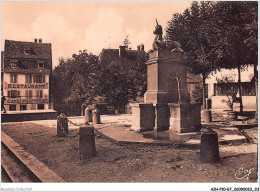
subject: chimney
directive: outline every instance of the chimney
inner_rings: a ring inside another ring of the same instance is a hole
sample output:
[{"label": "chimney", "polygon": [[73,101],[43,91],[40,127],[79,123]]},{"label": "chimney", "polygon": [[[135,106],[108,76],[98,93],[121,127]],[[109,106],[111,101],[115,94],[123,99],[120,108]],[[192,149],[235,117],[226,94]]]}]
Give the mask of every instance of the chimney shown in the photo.
[{"label": "chimney", "polygon": [[37,43],[37,38],[36,39],[35,37],[34,42]]},{"label": "chimney", "polygon": [[40,43],[42,43],[42,39],[40,37],[39,42]]},{"label": "chimney", "polygon": [[119,56],[120,58],[124,58],[126,53],[126,46],[119,46]]},{"label": "chimney", "polygon": [[137,50],[140,51],[140,45],[137,45]]},{"label": "chimney", "polygon": [[140,47],[141,51],[144,51],[144,44],[142,43]]}]

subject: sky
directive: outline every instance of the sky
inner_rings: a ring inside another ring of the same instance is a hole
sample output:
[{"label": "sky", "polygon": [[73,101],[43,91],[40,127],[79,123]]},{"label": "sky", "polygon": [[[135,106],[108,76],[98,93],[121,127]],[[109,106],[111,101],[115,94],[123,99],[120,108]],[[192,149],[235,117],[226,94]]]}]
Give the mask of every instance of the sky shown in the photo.
[{"label": "sky", "polygon": [[62,1],[64,2],[36,1],[25,2],[17,1],[1,1],[1,51],[4,51],[4,40],[9,40],[26,41],[33,42],[35,38],[42,38],[43,43],[52,43],[53,67],[57,66],[59,57],[68,58],[73,54],[85,49],[94,54],[99,55],[103,48],[110,48],[117,49],[123,42],[127,34],[129,35],[130,45],[131,49],[136,49],[137,45],[143,43],[147,52],[151,48],[154,37],[153,33],[156,18],[165,30],[168,21],[172,19],[172,14],[177,13],[182,13],[185,9],[190,7],[192,1],[120,1],[106,1],[102,2],[98,1]]}]

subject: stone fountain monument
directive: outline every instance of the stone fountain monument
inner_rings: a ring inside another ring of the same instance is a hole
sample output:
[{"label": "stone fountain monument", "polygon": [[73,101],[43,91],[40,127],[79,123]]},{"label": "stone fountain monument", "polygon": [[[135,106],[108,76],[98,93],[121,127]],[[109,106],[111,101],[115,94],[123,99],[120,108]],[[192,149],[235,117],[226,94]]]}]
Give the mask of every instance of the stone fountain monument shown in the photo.
[{"label": "stone fountain monument", "polygon": [[132,109],[132,125],[131,129],[138,132],[149,131],[163,131],[170,130],[179,133],[195,132],[199,130],[201,126],[201,119],[200,104],[190,104],[190,96],[187,90],[187,70],[185,58],[185,54],[181,48],[181,44],[175,41],[171,42],[164,42],[162,39],[162,28],[156,20],[157,24],[154,31],[155,37],[153,44],[153,50],[149,50],[149,59],[146,63],[147,67],[147,90],[144,97],[144,103],[134,103],[131,105]]}]

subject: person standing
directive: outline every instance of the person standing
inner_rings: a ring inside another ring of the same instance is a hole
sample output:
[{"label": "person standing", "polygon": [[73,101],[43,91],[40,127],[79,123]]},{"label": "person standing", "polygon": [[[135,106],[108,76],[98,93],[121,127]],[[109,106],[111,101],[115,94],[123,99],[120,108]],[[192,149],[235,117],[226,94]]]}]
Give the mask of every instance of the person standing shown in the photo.
[{"label": "person standing", "polygon": [[6,99],[5,96],[2,96],[1,101],[1,112],[3,109],[5,114],[6,112],[6,108],[5,110],[4,104]]}]

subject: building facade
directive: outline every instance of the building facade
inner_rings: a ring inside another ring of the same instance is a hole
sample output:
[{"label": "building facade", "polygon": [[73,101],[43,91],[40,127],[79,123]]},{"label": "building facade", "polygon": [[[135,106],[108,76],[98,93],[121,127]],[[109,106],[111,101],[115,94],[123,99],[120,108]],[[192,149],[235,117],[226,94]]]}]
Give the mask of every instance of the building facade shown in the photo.
[{"label": "building facade", "polygon": [[[206,79],[206,83],[208,84],[208,98],[211,99],[212,103],[212,108],[215,109],[229,109],[228,105],[224,102],[222,101],[227,99],[227,97],[224,91],[223,87],[225,86],[224,83],[218,83],[217,79],[221,79],[223,77],[228,77],[228,78],[231,82],[235,82],[233,84],[238,86],[238,73],[237,69],[221,69],[221,70],[217,72],[212,74]],[[242,71],[241,72],[241,80],[242,98],[243,106],[245,110],[255,110],[256,106],[256,94],[255,90],[254,73],[253,67],[249,66],[246,70]],[[235,102],[234,103],[234,110],[239,109],[239,102],[237,101]],[[237,99],[239,95],[237,90]]]},{"label": "building facade", "polygon": [[36,40],[35,38],[34,42],[28,42],[5,40],[5,45],[4,52],[2,52],[2,66],[1,70],[2,74],[2,95],[6,97],[5,104],[6,111],[38,110],[48,109],[52,108],[50,102],[51,93],[50,88],[50,83],[52,67],[52,52],[50,43],[42,43],[42,39]]},{"label": "building facade", "polygon": [[[121,59],[128,62],[128,64],[134,63],[135,61],[140,60],[144,64],[147,59],[148,61],[148,54],[145,52],[143,43],[142,45],[138,45],[136,50],[129,48],[126,46],[125,45],[121,46],[120,45],[118,49],[102,49],[102,50],[99,56],[99,60],[102,66],[108,65],[113,62],[119,61]],[[108,106],[109,109],[113,109],[112,108],[116,111],[115,113],[119,112],[120,113],[130,113],[131,111],[130,107],[130,103],[125,104],[127,105],[120,105],[119,104],[118,109],[113,106]],[[139,101],[139,102],[143,101],[143,97],[138,97],[132,102],[136,102]]]}]

